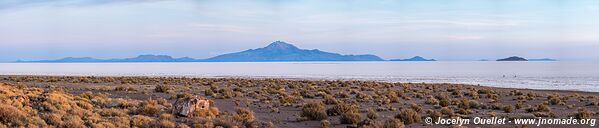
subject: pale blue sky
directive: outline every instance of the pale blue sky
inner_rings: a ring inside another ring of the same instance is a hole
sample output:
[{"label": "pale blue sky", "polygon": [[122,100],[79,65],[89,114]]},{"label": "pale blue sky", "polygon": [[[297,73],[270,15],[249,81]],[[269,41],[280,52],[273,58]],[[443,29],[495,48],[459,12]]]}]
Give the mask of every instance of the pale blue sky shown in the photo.
[{"label": "pale blue sky", "polygon": [[1,0],[0,5],[0,61],[55,59],[69,56],[76,57],[117,58],[130,57],[142,54],[163,54],[179,57],[207,58],[215,55],[265,46],[272,41],[281,40],[294,44],[301,48],[321,50],[346,54],[375,54],[387,59],[396,58],[406,58],[417,55],[440,60],[464,60],[495,59],[516,55],[531,58],[540,58],[549,57],[564,60],[599,60],[599,1],[595,0],[325,0],[152,0]]}]

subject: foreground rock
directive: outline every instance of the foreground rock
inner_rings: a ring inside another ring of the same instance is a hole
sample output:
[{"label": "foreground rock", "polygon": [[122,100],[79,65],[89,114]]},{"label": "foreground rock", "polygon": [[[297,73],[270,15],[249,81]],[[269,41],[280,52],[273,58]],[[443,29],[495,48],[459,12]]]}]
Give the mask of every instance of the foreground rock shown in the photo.
[{"label": "foreground rock", "polygon": [[173,108],[173,114],[175,114],[179,116],[188,117],[192,116],[193,112],[200,111],[207,111],[209,108],[210,103],[209,102],[206,98],[198,96],[190,96],[188,97],[180,98],[174,103]]}]

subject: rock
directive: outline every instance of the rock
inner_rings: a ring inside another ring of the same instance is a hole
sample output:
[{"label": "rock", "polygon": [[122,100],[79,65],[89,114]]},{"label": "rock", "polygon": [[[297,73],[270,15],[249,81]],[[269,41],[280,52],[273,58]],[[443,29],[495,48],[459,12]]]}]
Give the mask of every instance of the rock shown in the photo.
[{"label": "rock", "polygon": [[190,117],[194,111],[203,110],[208,110],[210,105],[209,100],[203,97],[197,96],[190,96],[188,97],[180,98],[176,100],[176,101],[173,105],[173,114],[185,117]]}]

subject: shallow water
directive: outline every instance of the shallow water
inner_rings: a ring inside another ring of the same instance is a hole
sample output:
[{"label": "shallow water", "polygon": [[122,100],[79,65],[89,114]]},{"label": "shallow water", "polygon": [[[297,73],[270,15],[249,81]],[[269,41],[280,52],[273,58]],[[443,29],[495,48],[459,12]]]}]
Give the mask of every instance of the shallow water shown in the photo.
[{"label": "shallow water", "polygon": [[109,76],[177,76],[200,77],[256,77],[260,78],[267,77],[299,79],[340,79],[371,80],[395,82],[424,82],[477,84],[488,86],[518,88],[545,89],[572,90],[599,92],[599,62],[569,62],[565,61],[555,62],[506,62],[484,61],[463,61],[449,62],[439,61],[435,62],[209,62],[187,63],[0,63],[0,75],[86,75]]}]

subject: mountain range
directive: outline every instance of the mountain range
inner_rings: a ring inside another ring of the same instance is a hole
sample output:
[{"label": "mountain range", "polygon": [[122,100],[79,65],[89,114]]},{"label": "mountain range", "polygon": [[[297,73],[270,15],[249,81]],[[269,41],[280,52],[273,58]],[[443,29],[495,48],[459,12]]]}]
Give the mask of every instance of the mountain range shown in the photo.
[{"label": "mountain range", "polygon": [[[41,62],[58,63],[81,62],[276,62],[299,61],[385,61],[385,60],[375,55],[368,54],[358,55],[345,55],[337,53],[321,51],[317,49],[307,50],[309,49],[301,49],[291,44],[281,41],[275,41],[265,47],[247,50],[239,52],[225,54],[205,59],[196,59],[188,57],[176,58],[166,55],[141,55],[132,58],[116,59],[100,59],[88,57],[79,57],[81,58],[70,57],[54,60],[25,61],[19,60],[15,62]],[[555,59],[546,58],[538,59],[527,59],[516,56],[496,60],[499,61],[558,61]],[[418,56],[406,59],[391,59],[388,61],[437,61],[434,59],[428,59]]]},{"label": "mountain range", "polygon": [[337,53],[327,52],[316,49],[311,50],[301,49],[291,44],[280,41],[276,41],[263,48],[251,49],[234,53],[225,54],[206,59],[196,59],[188,57],[176,58],[165,55],[140,55],[134,58],[114,59],[99,59],[88,57],[84,57],[78,58],[70,57],[54,60],[24,61],[16,61],[19,62],[54,62],[58,63],[79,62],[266,62],[289,61],[384,61],[383,59],[375,55],[366,54],[364,55],[344,55]]}]

